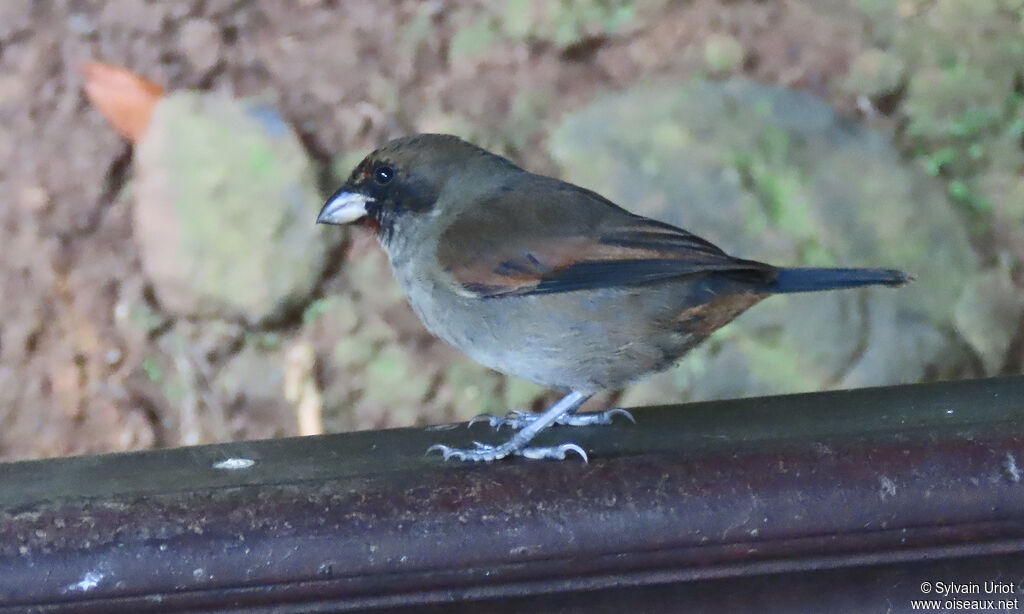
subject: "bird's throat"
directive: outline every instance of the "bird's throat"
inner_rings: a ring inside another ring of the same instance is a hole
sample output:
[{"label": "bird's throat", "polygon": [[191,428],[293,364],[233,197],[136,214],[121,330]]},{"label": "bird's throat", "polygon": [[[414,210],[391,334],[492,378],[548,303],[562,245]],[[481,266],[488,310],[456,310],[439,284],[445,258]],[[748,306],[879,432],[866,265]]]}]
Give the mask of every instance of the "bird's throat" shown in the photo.
[{"label": "bird's throat", "polygon": [[370,216],[365,216],[359,223],[366,228],[370,229],[372,231],[380,238],[382,230],[382,225],[380,221],[375,218]]}]

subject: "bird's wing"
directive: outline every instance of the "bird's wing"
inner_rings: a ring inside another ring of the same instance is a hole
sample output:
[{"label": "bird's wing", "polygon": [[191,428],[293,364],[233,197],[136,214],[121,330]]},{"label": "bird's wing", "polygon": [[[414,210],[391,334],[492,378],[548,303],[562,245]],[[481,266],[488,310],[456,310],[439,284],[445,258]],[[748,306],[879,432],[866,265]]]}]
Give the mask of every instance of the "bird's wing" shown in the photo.
[{"label": "bird's wing", "polygon": [[596,194],[561,182],[557,191],[543,190],[538,197],[531,200],[529,192],[489,199],[460,214],[442,235],[438,250],[438,262],[464,291],[485,298],[543,294],[643,284],[690,275],[719,272],[761,283],[769,282],[775,275],[774,267],[757,262],[733,258],[711,243],[686,231],[664,223],[628,213]]}]

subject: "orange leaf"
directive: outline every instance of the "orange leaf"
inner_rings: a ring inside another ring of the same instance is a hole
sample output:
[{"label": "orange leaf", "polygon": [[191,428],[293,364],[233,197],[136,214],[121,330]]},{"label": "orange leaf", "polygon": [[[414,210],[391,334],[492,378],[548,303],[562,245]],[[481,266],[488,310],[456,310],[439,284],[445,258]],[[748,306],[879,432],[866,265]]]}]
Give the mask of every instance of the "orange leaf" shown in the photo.
[{"label": "orange leaf", "polygon": [[86,62],[80,69],[85,78],[85,92],[90,100],[117,131],[135,143],[142,138],[150,122],[154,107],[164,93],[163,87],[137,76],[123,68],[96,62]]}]

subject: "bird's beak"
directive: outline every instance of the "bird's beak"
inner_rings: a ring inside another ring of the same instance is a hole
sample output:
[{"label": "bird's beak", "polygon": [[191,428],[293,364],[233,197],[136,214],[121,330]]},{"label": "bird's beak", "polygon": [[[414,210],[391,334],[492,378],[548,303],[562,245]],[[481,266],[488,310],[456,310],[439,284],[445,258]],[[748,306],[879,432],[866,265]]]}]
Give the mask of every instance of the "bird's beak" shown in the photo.
[{"label": "bird's beak", "polygon": [[317,218],[316,223],[339,225],[351,223],[359,220],[367,215],[367,204],[373,202],[373,199],[363,194],[342,189],[333,195],[322,208]]}]

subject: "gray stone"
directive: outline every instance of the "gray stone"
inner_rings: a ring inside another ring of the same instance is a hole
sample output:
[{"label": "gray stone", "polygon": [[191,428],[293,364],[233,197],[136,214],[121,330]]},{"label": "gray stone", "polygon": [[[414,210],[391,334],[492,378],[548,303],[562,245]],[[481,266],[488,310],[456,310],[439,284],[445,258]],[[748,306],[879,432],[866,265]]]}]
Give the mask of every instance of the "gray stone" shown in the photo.
[{"label": "gray stone", "polygon": [[204,74],[213,69],[220,60],[222,49],[222,39],[219,29],[213,22],[202,19],[189,19],[180,26],[179,35],[179,43],[190,63],[198,73]]},{"label": "gray stone", "polygon": [[844,84],[844,88],[851,93],[874,98],[889,94],[899,89],[906,76],[906,64],[898,55],[874,48],[863,52],[855,58],[850,68],[849,74]]},{"label": "gray stone", "polygon": [[238,101],[214,95],[183,92],[167,96],[157,105],[151,125],[136,152],[138,186],[133,221],[143,267],[152,282],[161,306],[173,315],[233,319],[252,324],[272,320],[307,298],[323,270],[325,256],[343,233],[314,226],[314,219],[322,198],[317,193],[313,167],[294,133],[273,108],[256,101]]},{"label": "gray stone", "polygon": [[993,268],[973,278],[955,306],[955,322],[958,330],[979,356],[987,374],[994,375],[1001,371],[1024,308],[1024,292],[1013,283],[1010,269],[1006,266]]},{"label": "gray stone", "polygon": [[886,137],[838,115],[824,102],[805,93],[736,80],[723,83],[695,81],[683,86],[648,84],[600,99],[568,117],[553,131],[548,144],[566,179],[598,191],[631,210],[687,228],[736,255],[782,265],[877,266],[901,268],[919,277],[911,286],[772,297],[723,329],[670,371],[633,386],[624,397],[625,404],[714,398],[917,381],[932,369],[965,361],[964,344],[953,336],[953,307],[977,266],[963,227],[936,183],[903,161]]}]

